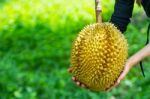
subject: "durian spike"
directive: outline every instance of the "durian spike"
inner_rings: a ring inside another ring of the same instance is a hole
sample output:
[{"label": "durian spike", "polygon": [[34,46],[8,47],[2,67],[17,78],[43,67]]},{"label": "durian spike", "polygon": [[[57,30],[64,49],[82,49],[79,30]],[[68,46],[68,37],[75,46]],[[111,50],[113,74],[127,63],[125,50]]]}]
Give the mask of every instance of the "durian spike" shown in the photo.
[{"label": "durian spike", "polygon": [[102,19],[101,15],[102,9],[101,4],[101,0],[95,0],[95,7],[96,19],[96,23],[102,23]]}]

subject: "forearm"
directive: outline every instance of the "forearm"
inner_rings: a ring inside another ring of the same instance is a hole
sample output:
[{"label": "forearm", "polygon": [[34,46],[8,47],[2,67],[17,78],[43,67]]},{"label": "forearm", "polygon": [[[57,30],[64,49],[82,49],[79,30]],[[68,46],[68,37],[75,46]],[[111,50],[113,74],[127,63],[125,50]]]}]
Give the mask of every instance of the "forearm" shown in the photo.
[{"label": "forearm", "polygon": [[138,63],[145,58],[149,56],[150,56],[150,44],[149,44],[142,49],[132,56],[127,60],[127,64],[129,64],[130,68],[132,67]]}]

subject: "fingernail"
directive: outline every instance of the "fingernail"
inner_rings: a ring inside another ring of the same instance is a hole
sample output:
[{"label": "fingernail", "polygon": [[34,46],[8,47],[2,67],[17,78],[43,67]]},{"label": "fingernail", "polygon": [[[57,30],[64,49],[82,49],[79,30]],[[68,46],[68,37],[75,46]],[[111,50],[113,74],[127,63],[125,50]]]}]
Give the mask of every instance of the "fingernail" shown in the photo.
[{"label": "fingernail", "polygon": [[80,82],[76,82],[77,85],[80,86]]},{"label": "fingernail", "polygon": [[72,77],[72,80],[75,81],[76,80],[75,77]]}]

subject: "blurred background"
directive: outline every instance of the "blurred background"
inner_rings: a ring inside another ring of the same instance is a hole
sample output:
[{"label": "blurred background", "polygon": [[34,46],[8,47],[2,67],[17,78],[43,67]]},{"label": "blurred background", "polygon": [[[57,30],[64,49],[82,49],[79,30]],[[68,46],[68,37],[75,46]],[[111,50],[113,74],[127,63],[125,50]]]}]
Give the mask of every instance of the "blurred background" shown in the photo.
[{"label": "blurred background", "polygon": [[[95,21],[94,0],[0,0],[0,99],[150,99],[150,65],[149,67],[150,59],[144,59],[144,66],[146,77],[144,78],[141,73],[139,65],[133,68],[126,78],[122,81],[120,85],[109,92],[94,92],[84,89],[77,87],[71,79],[71,75],[67,71],[70,65],[70,54],[72,43],[80,30],[86,25],[94,23]],[[146,34],[147,28],[149,21],[142,7],[139,7],[135,4],[132,21],[127,30],[125,35],[128,40],[129,46],[129,56],[133,55],[137,51],[143,47],[146,41]],[[114,5],[115,0],[102,0],[103,8],[103,21],[109,21],[113,11]]]}]

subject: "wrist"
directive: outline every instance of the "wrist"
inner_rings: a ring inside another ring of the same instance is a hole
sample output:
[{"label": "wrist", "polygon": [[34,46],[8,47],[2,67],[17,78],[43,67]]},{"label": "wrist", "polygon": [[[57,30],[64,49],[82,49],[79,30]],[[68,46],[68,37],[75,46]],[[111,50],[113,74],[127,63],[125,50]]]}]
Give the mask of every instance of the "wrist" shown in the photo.
[{"label": "wrist", "polygon": [[133,61],[134,60],[128,59],[126,63],[126,65],[129,69],[133,67],[134,64]]}]

